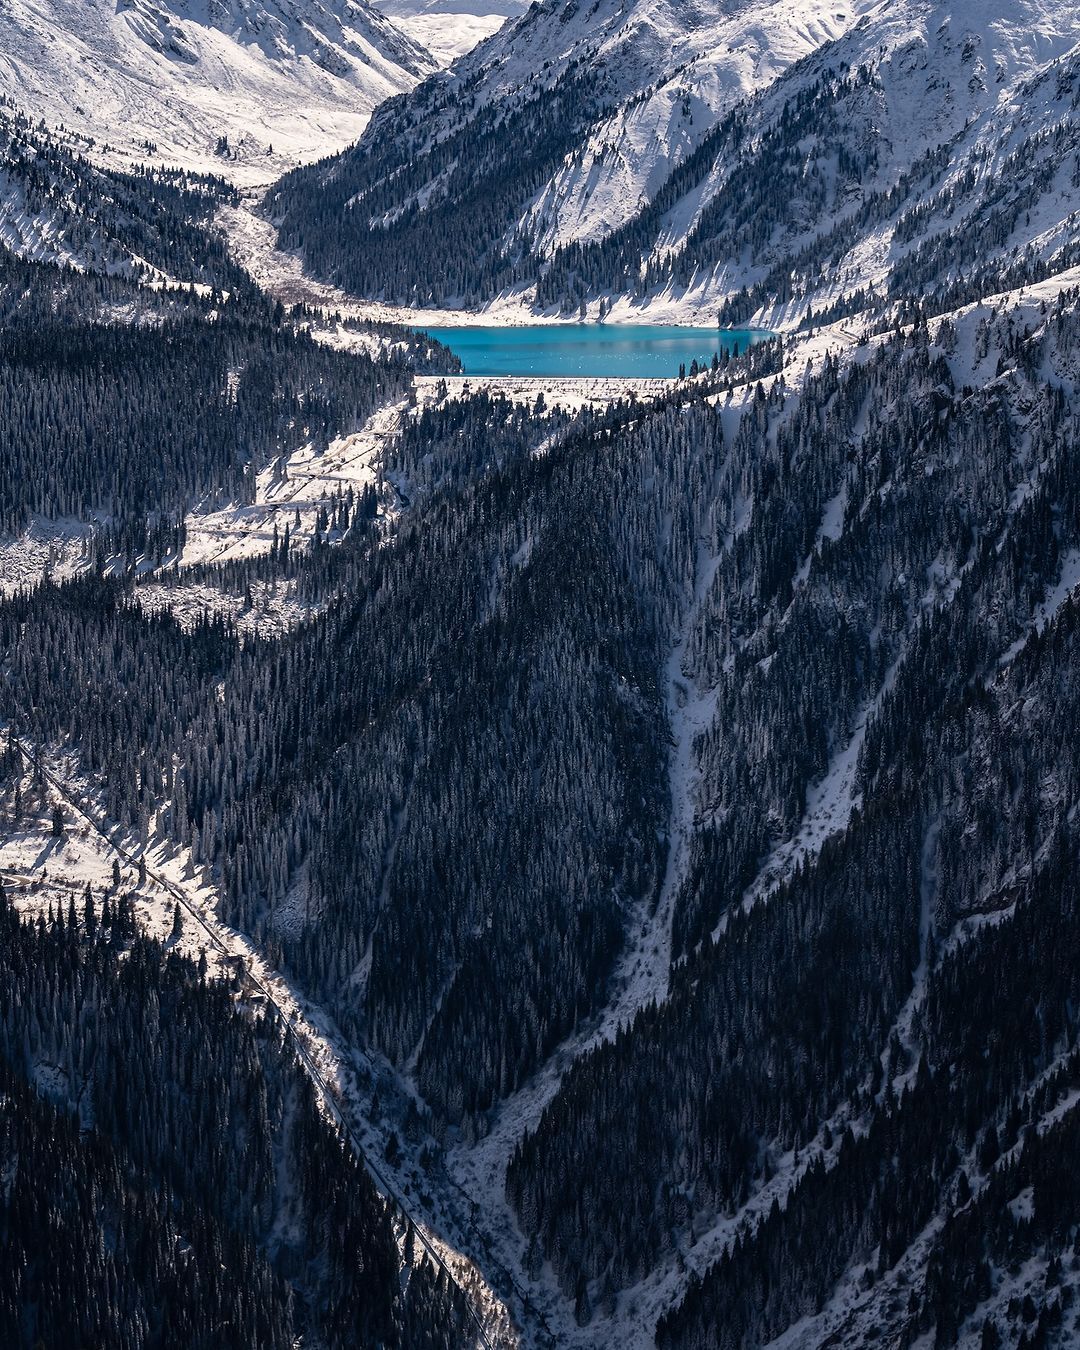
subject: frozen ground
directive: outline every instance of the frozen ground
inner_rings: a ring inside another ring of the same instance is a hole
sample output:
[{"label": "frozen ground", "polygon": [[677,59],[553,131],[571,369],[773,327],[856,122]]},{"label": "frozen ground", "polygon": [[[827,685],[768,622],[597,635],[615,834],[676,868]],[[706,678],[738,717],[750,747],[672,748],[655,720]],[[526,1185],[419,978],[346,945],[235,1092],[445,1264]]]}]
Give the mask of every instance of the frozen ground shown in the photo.
[{"label": "frozen ground", "polygon": [[[379,464],[385,439],[397,429],[405,404],[382,407],[359,432],[333,440],[322,453],[309,443],[285,460],[276,460],[258,474],[255,501],[208,511],[194,510],[185,517],[186,541],[180,557],[168,559],[159,571],[136,588],[136,598],[150,612],[168,609],[184,624],[193,626],[206,613],[231,619],[242,633],[279,634],[318,613],[318,608],[298,594],[295,581],[254,582],[243,595],[207,581],[194,585],[174,575],[172,569],[233,561],[265,554],[289,532],[289,548],[308,549],[316,532],[320,510],[330,507],[335,494],[357,493],[368,485],[382,486]],[[396,510],[393,490],[383,486],[383,514]],[[322,537],[332,546],[339,538],[332,528]]]},{"label": "frozen ground", "polygon": [[301,546],[308,546],[314,533],[319,512],[336,492],[355,491],[378,483],[378,461],[385,440],[396,428],[406,405],[396,404],[382,408],[359,431],[333,440],[322,454],[310,443],[285,460],[276,460],[258,474],[254,504],[236,505],[209,512],[192,511],[186,518],[187,541],[179,561],[181,566],[229,561],[268,552],[276,533],[281,536],[288,525],[291,539]]},{"label": "frozen ground", "polygon": [[[121,851],[54,786],[76,771],[72,757],[52,756],[47,767],[51,777],[37,782],[28,761],[18,782],[21,798],[21,811],[12,811],[13,782],[0,810],[0,879],[20,912],[29,915],[46,914],[51,907],[63,907],[65,915],[71,902],[82,922],[86,890],[90,886],[99,917],[106,896],[113,905],[121,895],[132,897],[140,930],[195,960],[205,950],[210,972],[218,976],[226,973],[221,954],[198,925],[188,921],[178,936],[172,937],[175,900],[151,872],[142,877],[133,855]],[[53,833],[53,811],[59,806],[64,821],[62,834]],[[120,884],[115,884],[113,863],[120,864]]]},{"label": "frozen ground", "polygon": [[20,536],[0,535],[0,596],[8,596],[36,585],[46,576],[59,581],[71,576],[85,567],[90,559],[87,551],[92,529],[90,524],[74,519],[52,521],[37,520]]},{"label": "frozen ground", "polygon": [[[237,595],[208,583],[197,585],[180,584],[172,572],[173,568],[230,561],[265,554],[288,527],[291,547],[309,548],[321,509],[331,506],[334,496],[382,483],[378,468],[384,440],[396,429],[405,404],[382,407],[358,432],[336,439],[321,453],[309,443],[288,458],[268,465],[258,474],[255,501],[212,510],[193,509],[185,519],[187,538],[182,554],[161,559],[160,566],[145,560],[137,568],[144,578],[134,593],[147,610],[172,609],[183,622],[195,623],[204,612],[230,616],[244,632],[277,633],[309,616],[315,611],[297,595],[294,583],[253,583],[248,596]],[[65,580],[88,568],[94,559],[89,546],[93,523],[74,520],[37,521],[22,536],[0,536],[0,595],[9,595],[38,584],[44,577]],[[383,513],[396,509],[392,490],[384,487]],[[332,545],[338,538],[332,529],[323,537]]]},{"label": "frozen ground", "polygon": [[418,397],[423,401],[431,398],[440,383],[444,381],[450,398],[483,389],[503,395],[514,402],[534,405],[541,395],[549,408],[561,407],[571,411],[587,406],[602,408],[614,401],[632,396],[645,400],[658,396],[671,389],[672,380],[604,377],[459,376],[442,377],[424,376],[417,380]]}]

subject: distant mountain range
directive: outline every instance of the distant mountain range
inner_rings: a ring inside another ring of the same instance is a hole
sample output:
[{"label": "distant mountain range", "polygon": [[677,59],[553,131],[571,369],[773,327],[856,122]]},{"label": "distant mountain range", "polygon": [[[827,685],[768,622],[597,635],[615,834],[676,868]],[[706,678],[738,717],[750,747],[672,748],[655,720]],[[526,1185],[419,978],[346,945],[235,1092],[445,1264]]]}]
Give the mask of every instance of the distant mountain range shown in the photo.
[{"label": "distant mountain range", "polygon": [[[674,318],[713,313],[738,296],[725,317],[777,322],[795,304],[830,307],[869,287],[920,291],[968,276],[988,249],[995,258],[1061,263],[1077,194],[1066,172],[1068,124],[1049,146],[1040,141],[1069,115],[1072,50],[1080,37],[1080,11],[1053,0],[1012,0],[1007,12],[985,1],[891,0],[871,5],[698,4],[571,2],[538,5],[454,65],[382,109],[354,149],[284,180],[267,203],[287,246],[302,248],[310,270],[359,294],[412,303],[473,307],[515,293],[545,312],[605,304],[617,318],[642,307]],[[972,232],[952,265],[949,249],[932,240],[962,224]],[[1020,195],[1026,205],[1006,221],[1002,205]],[[1026,180],[1033,161],[1040,165],[1037,183]]]},{"label": "distant mountain range", "polygon": [[441,64],[450,64],[452,60],[463,55],[500,28],[508,18],[518,17],[526,7],[526,0],[375,0],[381,10],[393,19],[395,23],[429,50]]}]

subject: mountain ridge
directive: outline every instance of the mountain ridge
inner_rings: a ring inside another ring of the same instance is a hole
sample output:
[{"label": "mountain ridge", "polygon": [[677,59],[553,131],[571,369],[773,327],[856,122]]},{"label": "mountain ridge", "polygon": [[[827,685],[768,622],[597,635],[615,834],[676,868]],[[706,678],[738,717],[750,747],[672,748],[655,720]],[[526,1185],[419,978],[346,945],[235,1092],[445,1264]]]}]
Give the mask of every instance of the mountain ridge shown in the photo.
[{"label": "mountain ridge", "polygon": [[[717,309],[744,289],[755,294],[725,321],[782,324],[789,286],[769,276],[770,265],[820,247],[829,227],[855,231],[834,260],[849,292],[885,284],[901,253],[873,230],[920,197],[932,157],[966,156],[978,166],[997,117],[999,144],[1009,141],[1008,109],[1034,123],[1053,111],[1024,103],[1039,71],[1048,77],[1080,40],[1075,10],[1057,0],[1017,0],[1007,22],[981,0],[947,8],[925,0],[832,13],[840,33],[824,28],[786,60],[783,45],[796,28],[785,5],[737,6],[723,21],[749,30],[774,17],[777,70],[758,82],[737,73],[752,47],[729,51],[727,73],[705,98],[698,62],[675,64],[670,42],[660,41],[662,7],[642,6],[651,22],[616,27],[602,8],[585,38],[574,39],[575,7],[537,6],[432,81],[382,110],[367,136],[344,154],[287,178],[271,192],[266,207],[280,225],[282,245],[304,252],[309,270],[363,296],[419,306],[574,313],[583,303],[620,319],[647,313],[687,322]],[[521,173],[503,173],[481,209],[494,217],[471,239],[464,230],[491,126],[530,144]],[[439,229],[464,236],[462,282],[444,280],[408,242],[439,219]],[[837,301],[832,280],[799,281],[803,309]],[[716,217],[746,215],[754,202],[754,238],[742,231],[715,241]],[[670,74],[650,83],[649,45],[666,52]],[[591,70],[590,99],[573,92],[572,76]],[[545,104],[559,108],[557,137],[543,131]],[[373,256],[356,257],[366,227]]]},{"label": "mountain ridge", "polygon": [[237,177],[263,182],[290,165],[340,146],[360,134],[373,107],[435,69],[432,56],[366,0],[122,0],[8,0],[0,10],[0,68],[5,71],[8,94],[31,114],[89,137],[132,164],[154,157],[193,168],[217,167]]}]

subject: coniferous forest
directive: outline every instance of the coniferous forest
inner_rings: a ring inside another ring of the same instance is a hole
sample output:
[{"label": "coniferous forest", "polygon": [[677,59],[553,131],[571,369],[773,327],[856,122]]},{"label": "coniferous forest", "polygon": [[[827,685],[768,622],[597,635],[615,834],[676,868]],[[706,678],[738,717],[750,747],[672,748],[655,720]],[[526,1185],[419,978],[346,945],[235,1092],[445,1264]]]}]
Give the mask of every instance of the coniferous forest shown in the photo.
[{"label": "coniferous forest", "polygon": [[271,1018],[238,1014],[228,986],[207,980],[195,965],[138,936],[129,901],[122,896],[95,912],[93,900],[34,922],[20,922],[6,897],[0,900],[2,979],[0,983],[0,1134],[5,1186],[0,1218],[0,1321],[5,1345],[131,1346],[216,1345],[288,1347],[301,1336],[329,1346],[368,1344],[441,1347],[463,1344],[467,1312],[423,1258],[400,1280],[393,1214],[347,1147],[319,1115],[310,1084]]},{"label": "coniferous forest", "polygon": [[[663,94],[663,80],[631,93],[627,61],[572,39],[580,7],[534,5],[478,53],[382,105],[355,146],[256,189],[217,173],[130,163],[88,138],[0,104],[0,1346],[293,1350],[721,1350],[892,1347],[1050,1350],[1080,1343],[1080,368],[1075,51],[1017,74],[941,22],[922,46],[856,26],[718,111],[611,229],[544,234],[579,148]],[[396,304],[468,308],[509,295],[535,318],[684,297],[706,283],[722,326],[775,321],[782,330],[664,382],[475,377]],[[949,95],[903,139],[910,72],[928,69]],[[548,54],[511,82],[518,46]]]}]

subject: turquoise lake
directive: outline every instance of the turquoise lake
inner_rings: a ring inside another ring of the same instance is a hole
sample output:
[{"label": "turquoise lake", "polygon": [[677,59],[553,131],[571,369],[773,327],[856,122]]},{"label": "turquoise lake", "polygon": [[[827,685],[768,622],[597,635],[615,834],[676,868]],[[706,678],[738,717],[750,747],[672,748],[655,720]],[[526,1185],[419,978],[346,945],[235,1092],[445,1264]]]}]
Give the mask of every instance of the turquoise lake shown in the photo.
[{"label": "turquoise lake", "polygon": [[711,365],[713,354],[737,348],[741,352],[751,343],[769,335],[760,331],[742,331],[692,327],[585,324],[565,324],[512,327],[432,327],[422,330],[445,345],[461,360],[466,374],[478,376],[531,376],[675,378],[683,362],[689,370],[692,360]]}]

